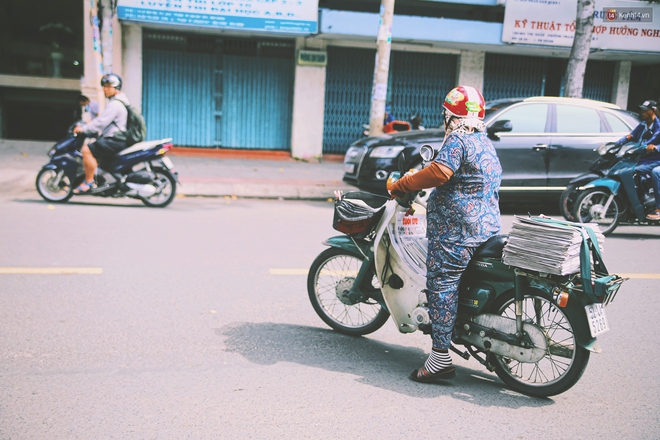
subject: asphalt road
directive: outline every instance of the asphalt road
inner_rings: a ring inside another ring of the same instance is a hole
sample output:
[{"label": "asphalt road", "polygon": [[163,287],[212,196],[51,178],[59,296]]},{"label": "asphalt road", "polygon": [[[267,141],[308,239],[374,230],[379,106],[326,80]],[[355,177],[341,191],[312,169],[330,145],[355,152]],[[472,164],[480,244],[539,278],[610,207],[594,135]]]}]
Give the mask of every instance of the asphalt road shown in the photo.
[{"label": "asphalt road", "polygon": [[[622,227],[606,241],[605,260],[611,271],[635,276],[624,284],[616,301],[606,309],[611,331],[599,338],[604,353],[593,355],[580,383],[566,393],[549,399],[531,398],[509,391],[499,379],[476,362],[455,358],[458,377],[446,386],[415,384],[406,376],[423,362],[431,343],[426,335],[399,333],[391,322],[367,338],[345,337],[327,328],[308,303],[304,271],[324,248],[320,241],[336,233],[331,227],[331,203],[208,198],[178,198],[166,209],[145,208],[140,202],[128,200],[77,202],[59,205],[45,203],[34,192],[0,193],[0,439],[86,439],[345,438],[368,439],[432,438],[467,439],[657,439],[660,433],[660,391],[659,348],[653,328],[660,319],[658,252],[660,228]],[[505,230],[511,226],[512,216],[504,216]],[[34,273],[45,267],[56,273]]]}]

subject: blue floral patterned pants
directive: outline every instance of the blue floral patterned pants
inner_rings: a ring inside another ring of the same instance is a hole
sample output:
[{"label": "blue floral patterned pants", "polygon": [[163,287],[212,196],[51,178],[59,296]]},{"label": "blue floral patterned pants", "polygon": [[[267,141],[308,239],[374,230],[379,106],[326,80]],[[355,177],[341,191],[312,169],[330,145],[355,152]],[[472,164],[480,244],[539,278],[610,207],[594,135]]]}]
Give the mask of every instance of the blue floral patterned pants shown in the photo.
[{"label": "blue floral patterned pants", "polygon": [[455,324],[458,305],[458,289],[461,277],[467,266],[476,248],[443,243],[437,239],[430,239],[427,262],[427,287],[429,299],[429,308],[432,330],[433,348],[440,349],[449,349],[451,342],[453,329]]}]

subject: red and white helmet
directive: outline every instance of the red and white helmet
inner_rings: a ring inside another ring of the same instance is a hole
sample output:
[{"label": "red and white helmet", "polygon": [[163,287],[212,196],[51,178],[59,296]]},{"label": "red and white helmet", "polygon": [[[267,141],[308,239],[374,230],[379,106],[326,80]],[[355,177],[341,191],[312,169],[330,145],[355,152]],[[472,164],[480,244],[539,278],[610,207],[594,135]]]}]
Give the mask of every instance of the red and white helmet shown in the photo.
[{"label": "red and white helmet", "polygon": [[458,86],[450,91],[447,95],[444,101],[443,106],[446,111],[452,115],[462,118],[474,118],[483,119],[485,115],[485,101],[482,95],[476,88],[469,86]]}]

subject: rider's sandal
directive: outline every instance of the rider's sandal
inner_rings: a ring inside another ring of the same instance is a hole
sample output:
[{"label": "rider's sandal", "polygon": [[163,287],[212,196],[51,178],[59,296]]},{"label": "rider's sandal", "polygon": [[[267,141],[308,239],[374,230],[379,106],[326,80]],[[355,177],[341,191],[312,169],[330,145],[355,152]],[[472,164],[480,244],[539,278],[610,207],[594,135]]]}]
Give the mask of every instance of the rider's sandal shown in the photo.
[{"label": "rider's sandal", "polygon": [[646,218],[648,220],[656,221],[660,220],[660,212],[658,211],[657,211],[647,215]]},{"label": "rider's sandal", "polygon": [[91,191],[97,187],[97,186],[94,180],[90,181],[91,182],[84,181],[77,187],[73,190],[73,194],[74,194],[78,195],[87,193]]},{"label": "rider's sandal", "polygon": [[444,380],[453,378],[456,376],[455,367],[451,366],[440,370],[435,373],[430,373],[424,368],[417,369],[413,371],[410,375],[410,379],[416,382],[425,383],[437,383]]}]

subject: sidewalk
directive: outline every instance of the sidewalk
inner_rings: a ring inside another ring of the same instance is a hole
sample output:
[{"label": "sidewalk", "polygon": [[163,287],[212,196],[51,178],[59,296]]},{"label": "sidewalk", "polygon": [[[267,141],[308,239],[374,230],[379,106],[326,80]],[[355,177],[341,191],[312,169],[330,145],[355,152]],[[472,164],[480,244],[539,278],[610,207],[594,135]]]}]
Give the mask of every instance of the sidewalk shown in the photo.
[{"label": "sidewalk", "polygon": [[[262,198],[305,199],[312,200],[332,198],[335,190],[349,191],[357,189],[342,181],[343,171],[343,156],[326,156],[322,162],[316,163],[298,161],[291,158],[288,152],[178,148],[176,146],[168,155],[174,163],[174,170],[178,172],[180,184],[177,189],[178,194],[186,196],[228,196]],[[47,153],[54,143],[48,142],[0,140],[0,192],[19,191],[34,191],[34,181],[39,170],[48,160]]]}]

